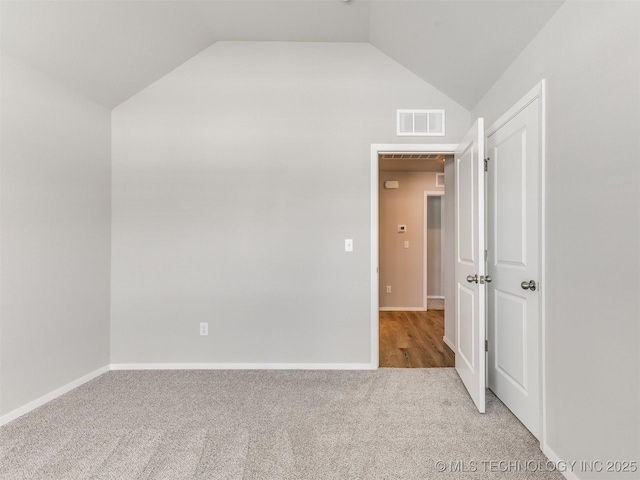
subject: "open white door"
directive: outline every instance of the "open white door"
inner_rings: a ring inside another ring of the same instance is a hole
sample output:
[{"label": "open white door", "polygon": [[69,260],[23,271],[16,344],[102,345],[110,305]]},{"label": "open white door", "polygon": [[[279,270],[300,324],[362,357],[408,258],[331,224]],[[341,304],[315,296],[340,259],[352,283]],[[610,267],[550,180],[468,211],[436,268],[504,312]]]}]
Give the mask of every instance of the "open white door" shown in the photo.
[{"label": "open white door", "polygon": [[485,293],[484,232],[485,218],[484,165],[484,121],[480,117],[458,146],[455,156],[455,176],[456,180],[455,197],[456,244],[455,249],[456,317],[456,344],[455,367],[460,377],[480,412],[485,413],[485,388],[486,372],[485,349]]}]

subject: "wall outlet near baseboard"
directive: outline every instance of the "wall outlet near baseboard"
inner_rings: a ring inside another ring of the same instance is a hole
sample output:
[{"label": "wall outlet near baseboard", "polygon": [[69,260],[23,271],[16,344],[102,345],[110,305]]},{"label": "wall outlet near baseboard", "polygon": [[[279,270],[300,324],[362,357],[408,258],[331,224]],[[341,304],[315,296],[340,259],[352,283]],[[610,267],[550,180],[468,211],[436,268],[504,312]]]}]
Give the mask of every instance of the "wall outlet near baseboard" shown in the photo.
[{"label": "wall outlet near baseboard", "polygon": [[386,286],[386,293],[389,294],[391,293],[391,286]]},{"label": "wall outlet near baseboard", "polygon": [[200,323],[200,336],[208,336],[208,323]]}]

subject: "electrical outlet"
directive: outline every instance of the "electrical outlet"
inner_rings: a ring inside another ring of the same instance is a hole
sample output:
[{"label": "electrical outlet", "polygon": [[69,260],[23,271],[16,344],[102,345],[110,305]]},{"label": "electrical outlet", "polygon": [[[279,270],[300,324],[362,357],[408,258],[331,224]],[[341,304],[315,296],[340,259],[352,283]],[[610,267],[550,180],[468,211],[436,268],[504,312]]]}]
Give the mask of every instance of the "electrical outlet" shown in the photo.
[{"label": "electrical outlet", "polygon": [[386,293],[389,294],[391,293],[391,286],[387,286],[386,289]]},{"label": "electrical outlet", "polygon": [[404,248],[407,249],[409,248],[409,241],[405,241],[404,244]]},{"label": "electrical outlet", "polygon": [[208,323],[200,323],[200,336],[208,336]]}]

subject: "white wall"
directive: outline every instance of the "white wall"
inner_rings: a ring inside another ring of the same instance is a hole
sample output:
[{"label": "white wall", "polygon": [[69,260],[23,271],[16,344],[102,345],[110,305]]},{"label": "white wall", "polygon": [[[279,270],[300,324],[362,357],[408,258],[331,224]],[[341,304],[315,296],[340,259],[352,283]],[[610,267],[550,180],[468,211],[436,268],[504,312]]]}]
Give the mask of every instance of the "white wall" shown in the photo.
[{"label": "white wall", "polygon": [[[113,140],[113,233],[111,350],[113,363],[162,362],[370,363],[370,342],[370,147],[372,143],[400,143],[395,134],[396,108],[446,108],[448,137],[430,137],[433,143],[456,143],[471,122],[467,111],[368,44],[264,43],[218,42],[114,110],[112,118]],[[198,337],[198,323],[209,322],[210,336]],[[344,253],[344,238],[354,238],[354,253]],[[425,137],[402,138],[401,143],[425,143]]]},{"label": "white wall", "polygon": [[[547,105],[546,236],[547,254],[546,303],[547,387],[547,446],[561,458],[567,460],[640,460],[640,374],[639,341],[640,243],[639,234],[640,136],[640,5],[636,2],[567,2],[485,96],[473,112],[473,117],[484,116],[490,124],[543,78],[547,79]],[[608,472],[597,474],[577,472],[578,478],[637,478],[638,473],[615,476]]]},{"label": "white wall", "polygon": [[0,259],[2,267],[1,290],[0,385],[0,414],[5,414],[109,363],[110,163],[110,118],[108,110],[90,101],[4,54],[2,58],[1,193],[1,232]]}]

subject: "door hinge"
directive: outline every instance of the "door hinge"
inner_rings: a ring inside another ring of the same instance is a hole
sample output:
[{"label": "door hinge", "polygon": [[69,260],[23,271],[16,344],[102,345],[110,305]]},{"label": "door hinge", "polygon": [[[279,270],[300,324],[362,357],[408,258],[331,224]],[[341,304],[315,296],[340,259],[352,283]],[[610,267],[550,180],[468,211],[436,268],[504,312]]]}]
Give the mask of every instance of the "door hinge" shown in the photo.
[{"label": "door hinge", "polygon": [[488,352],[488,340],[485,340],[485,352]]},{"label": "door hinge", "polygon": [[488,259],[488,251],[486,248],[484,251],[484,257],[485,263]]},{"label": "door hinge", "polygon": [[484,171],[487,172],[488,170],[488,163],[490,159],[489,157],[488,157],[484,159]]}]

